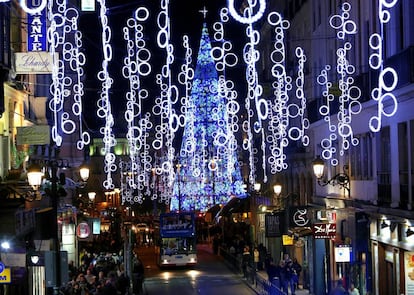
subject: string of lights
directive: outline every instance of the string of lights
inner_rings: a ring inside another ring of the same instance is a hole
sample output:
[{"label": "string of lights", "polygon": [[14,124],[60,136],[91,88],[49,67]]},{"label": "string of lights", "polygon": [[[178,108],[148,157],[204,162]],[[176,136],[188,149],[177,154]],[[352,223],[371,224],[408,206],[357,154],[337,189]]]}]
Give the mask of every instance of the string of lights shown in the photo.
[{"label": "string of lights", "polygon": [[[271,99],[265,99],[256,64],[261,57],[257,47],[261,35],[253,28],[253,24],[262,18],[266,9],[266,1],[247,1],[241,16],[236,12],[234,1],[228,1],[228,5],[220,10],[220,21],[213,24],[213,36],[215,44],[206,54],[210,55],[218,75],[216,80],[206,88],[224,99],[222,103],[207,105],[197,110],[195,102],[191,98],[191,92],[201,84],[196,81],[191,59],[192,53],[189,36],[184,36],[182,45],[186,52],[184,61],[177,76],[172,72],[175,59],[174,45],[171,40],[170,1],[163,0],[156,18],[157,26],[156,43],[165,55],[164,63],[154,79],[159,91],[149,112],[143,113],[143,103],[150,95],[141,78],[153,74],[152,51],[147,46],[148,37],[143,33],[151,12],[143,6],[138,8],[123,28],[126,54],[122,71],[123,77],[129,82],[124,117],[128,126],[127,138],[129,145],[131,174],[127,176],[131,189],[148,193],[151,175],[160,176],[170,188],[177,177],[176,170],[177,152],[175,148],[176,134],[184,129],[184,139],[179,155],[193,158],[186,165],[192,169],[192,177],[206,177],[213,172],[219,177],[231,177],[239,163],[232,158],[227,157],[225,172],[204,165],[211,160],[225,159],[226,155],[235,153],[240,145],[248,153],[249,169],[249,182],[254,184],[257,170],[256,158],[260,155],[265,183],[269,172],[275,174],[287,168],[285,149],[291,141],[300,141],[305,146],[309,144],[309,138],[305,131],[309,128],[309,121],[306,117],[305,76],[306,55],[301,47],[296,47],[297,75],[294,84],[286,69],[287,55],[285,33],[291,25],[278,12],[269,12],[266,21],[274,30],[273,48],[269,57],[272,63],[271,74],[273,78]],[[52,138],[58,146],[62,144],[62,133],[69,134],[79,131],[78,149],[83,149],[90,141],[90,135],[82,130],[82,98],[84,94],[83,75],[87,59],[82,50],[82,34],[78,28],[79,12],[74,8],[68,8],[63,0],[48,1],[47,7],[50,24],[48,35],[53,62],[50,108],[53,114]],[[338,165],[338,159],[350,146],[359,144],[352,128],[352,118],[361,111],[361,90],[354,85],[355,66],[351,65],[348,57],[352,47],[349,36],[357,33],[356,23],[350,18],[351,4],[344,2],[341,7],[341,12],[332,16],[328,21],[343,45],[336,51],[336,66],[325,65],[315,81],[323,87],[322,95],[326,100],[319,110],[326,122],[330,135],[321,141],[323,159],[330,159],[332,165]],[[105,0],[99,0],[102,31],[102,68],[98,75],[101,85],[97,115],[105,120],[105,126],[100,128],[104,144],[106,177],[104,188],[114,188],[112,173],[118,169],[112,148],[117,144],[113,132],[114,121],[109,94],[114,80],[109,74],[108,67],[112,59],[111,32]],[[372,117],[368,124],[372,131],[380,130],[382,116],[391,116],[397,111],[397,99],[392,93],[398,82],[397,72],[390,67],[383,68],[383,25],[391,20],[389,11],[397,2],[380,0],[378,13],[381,24],[381,32],[372,34],[368,42],[373,51],[369,59],[370,68],[380,71],[378,85],[371,93],[373,99],[378,102],[378,114]],[[240,60],[234,52],[233,44],[225,35],[231,17],[244,26],[246,40]],[[241,59],[245,66],[246,95],[243,108],[238,102],[240,94],[235,83],[226,74],[227,69],[239,66]],[[206,120],[206,112],[218,127],[211,133],[202,133],[199,138],[196,124]],[[333,77],[338,77],[340,112],[333,114]],[[46,8],[47,1],[43,0],[35,9],[27,7],[26,1],[19,1],[26,13],[32,14]],[[65,106],[68,96],[74,96],[70,112]],[[133,202],[142,200],[142,194],[126,201]],[[234,135],[241,131],[243,135],[241,144]],[[209,151],[205,144],[210,141],[216,148]],[[390,101],[392,106],[385,111],[385,101]],[[162,154],[157,160],[151,151]],[[201,153],[196,153],[198,146],[204,146]],[[239,116],[242,110],[247,116]],[[294,98],[289,94],[294,90]],[[341,142],[335,146],[339,137]]]},{"label": "string of lights", "polygon": [[[382,116],[390,117],[394,115],[398,108],[398,102],[395,96],[392,92],[396,87],[398,82],[398,73],[391,67],[384,67],[383,61],[384,59],[384,25],[390,21],[391,15],[388,10],[395,6],[398,0],[389,1],[383,0],[379,0],[378,16],[380,25],[380,33],[373,33],[369,39],[369,46],[373,51],[369,57],[369,62],[370,68],[380,71],[378,81],[378,86],[371,91],[371,98],[376,101],[378,106],[378,110],[377,114],[371,117],[369,121],[369,126],[372,132],[377,132],[381,129],[382,123]],[[391,106],[386,109],[383,106],[387,104]],[[387,84],[385,81],[385,77],[387,77]]]}]

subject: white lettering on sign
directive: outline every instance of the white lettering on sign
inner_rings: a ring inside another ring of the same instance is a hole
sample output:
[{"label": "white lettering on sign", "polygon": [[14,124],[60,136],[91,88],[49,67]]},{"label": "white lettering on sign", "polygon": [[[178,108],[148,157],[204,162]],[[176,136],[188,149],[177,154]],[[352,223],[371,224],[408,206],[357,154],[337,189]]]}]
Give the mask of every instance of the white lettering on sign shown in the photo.
[{"label": "white lettering on sign", "polygon": [[30,35],[29,35],[32,41],[31,44],[31,51],[43,51],[47,49],[45,48],[44,47],[44,43],[45,37],[43,34],[43,25],[40,14],[35,14],[37,15],[34,15],[30,24]]},{"label": "white lettering on sign", "polygon": [[321,239],[327,239],[334,238],[336,234],[336,224],[334,223],[320,223],[318,224],[314,224],[312,229],[313,231],[314,238]]}]

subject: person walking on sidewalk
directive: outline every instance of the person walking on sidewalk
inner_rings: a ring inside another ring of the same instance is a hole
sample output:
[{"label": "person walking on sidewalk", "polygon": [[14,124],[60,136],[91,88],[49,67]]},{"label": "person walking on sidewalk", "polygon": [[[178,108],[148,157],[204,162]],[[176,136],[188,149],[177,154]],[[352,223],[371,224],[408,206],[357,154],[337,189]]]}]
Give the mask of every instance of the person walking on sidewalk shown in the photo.
[{"label": "person walking on sidewalk", "polygon": [[280,268],[277,266],[272,262],[270,262],[267,267],[266,269],[268,276],[268,281],[275,285],[276,287],[280,289],[281,285],[280,284]]},{"label": "person walking on sidewalk", "polygon": [[243,250],[242,257],[242,264],[243,276],[246,280],[247,278],[247,268],[250,263],[251,259],[251,255],[249,251],[249,247],[247,246],[245,246]]},{"label": "person walking on sidewalk", "polygon": [[295,289],[294,274],[293,264],[292,260],[287,261],[289,262],[285,262],[285,266],[286,284],[287,286],[286,291],[287,293],[288,288],[289,288],[292,295],[296,295],[295,294],[296,287]]},{"label": "person walking on sidewalk", "polygon": [[293,280],[296,290],[298,287],[299,281],[301,270],[302,272],[302,267],[298,262],[296,258],[293,258],[292,268],[293,268]]},{"label": "person walking on sidewalk", "polygon": [[280,281],[281,290],[286,293],[288,293],[288,281],[286,269],[286,264],[284,260],[281,260],[279,264],[279,271],[280,277],[279,275]]},{"label": "person walking on sidewalk", "polygon": [[255,271],[257,272],[259,269],[259,252],[256,246],[253,253],[254,259],[254,263]]}]

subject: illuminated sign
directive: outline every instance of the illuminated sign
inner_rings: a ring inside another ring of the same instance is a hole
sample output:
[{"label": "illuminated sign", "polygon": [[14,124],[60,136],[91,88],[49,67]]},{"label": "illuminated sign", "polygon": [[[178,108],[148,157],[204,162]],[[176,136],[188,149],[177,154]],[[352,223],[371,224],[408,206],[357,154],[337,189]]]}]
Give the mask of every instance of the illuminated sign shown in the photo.
[{"label": "illuminated sign", "polygon": [[92,221],[92,234],[100,234],[101,224],[100,219],[98,218],[94,218]]},{"label": "illuminated sign", "polygon": [[335,262],[339,263],[342,262],[350,262],[351,260],[351,256],[352,248],[346,245],[342,245],[338,247],[335,247]]},{"label": "illuminated sign", "polygon": [[4,268],[4,269],[0,274],[0,284],[12,283],[11,282],[11,273],[10,268]]},{"label": "illuminated sign", "polygon": [[[47,37],[46,14],[46,9],[43,9],[33,14],[28,14],[27,18],[28,22],[28,32],[27,36],[28,46],[28,51],[47,51]],[[28,0],[28,7],[31,8],[37,7],[37,1],[33,0]]]},{"label": "illuminated sign", "polygon": [[292,207],[290,208],[289,221],[289,226],[294,227],[305,227],[310,226],[310,222],[311,222],[309,215],[308,217],[309,210],[305,207]]},{"label": "illuminated sign", "polygon": [[76,230],[76,234],[78,238],[84,239],[89,237],[91,233],[91,231],[88,223],[86,222],[82,222],[80,223],[79,223]]},{"label": "illuminated sign", "polygon": [[294,243],[294,237],[292,236],[286,235],[282,235],[282,241],[284,246],[291,245],[295,244]]},{"label": "illuminated sign", "polygon": [[404,255],[404,264],[405,284],[405,288],[406,294],[414,294],[414,252],[405,252]]},{"label": "illuminated sign", "polygon": [[95,0],[81,0],[81,11],[95,11]]},{"label": "illuminated sign", "polygon": [[335,238],[336,234],[336,224],[334,223],[316,223],[318,224],[314,224],[312,228],[313,235],[315,239],[330,239]]}]

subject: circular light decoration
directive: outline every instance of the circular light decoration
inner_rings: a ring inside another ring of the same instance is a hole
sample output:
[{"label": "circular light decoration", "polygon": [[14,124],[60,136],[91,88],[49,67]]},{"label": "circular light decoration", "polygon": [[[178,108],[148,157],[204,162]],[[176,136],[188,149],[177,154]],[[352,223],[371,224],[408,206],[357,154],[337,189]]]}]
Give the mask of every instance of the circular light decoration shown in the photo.
[{"label": "circular light decoration", "polygon": [[250,24],[254,23],[260,19],[261,19],[265,11],[266,7],[266,0],[259,0],[259,2],[256,1],[258,0],[248,0],[248,5],[251,9],[257,5],[258,4],[259,4],[259,8],[255,15],[251,16],[252,15],[246,16],[240,16],[237,12],[234,6],[234,0],[228,0],[228,8],[229,12],[234,19],[241,23],[246,24]]},{"label": "circular light decoration", "polygon": [[[127,106],[124,116],[127,123],[128,130],[126,136],[128,141],[130,166],[127,171],[125,171],[123,162],[120,161],[119,166],[121,177],[121,182],[122,202],[132,204],[135,202],[142,203],[142,196],[141,192],[143,187],[149,188],[149,176],[145,171],[150,171],[150,168],[146,169],[145,166],[151,166],[151,158],[149,155],[149,146],[146,141],[149,136],[148,129],[152,129],[149,121],[150,115],[149,113],[142,115],[142,103],[148,96],[148,91],[142,87],[141,77],[150,75],[152,69],[149,61],[151,57],[151,52],[146,48],[146,44],[142,22],[145,22],[149,16],[149,12],[147,8],[141,7],[135,10],[134,16],[126,20],[127,25],[123,29],[123,35],[126,45],[126,49],[127,55],[124,59],[124,64],[122,71],[124,78],[128,79],[129,85],[129,90],[126,94]],[[133,189],[139,189],[140,192],[138,196],[132,196]],[[123,173],[128,172],[125,181],[123,181]]]},{"label": "circular light decoration", "polygon": [[339,155],[343,156],[345,151],[349,149],[351,145],[356,146],[360,142],[354,135],[352,124],[352,116],[360,113],[362,108],[359,99],[361,96],[361,91],[357,86],[353,85],[354,79],[351,75],[355,74],[355,67],[349,62],[348,53],[352,48],[352,44],[346,40],[348,35],[354,34],[358,31],[355,22],[349,19],[351,7],[350,3],[343,3],[341,7],[341,14],[333,15],[329,20],[330,26],[337,31],[337,38],[344,41],[343,46],[337,49],[336,54],[336,72],[339,79],[338,84],[340,92],[338,99],[339,109],[336,115],[337,125],[331,124],[331,108],[330,104],[334,103],[335,96],[329,93],[332,83],[328,81],[328,76],[327,74],[330,69],[329,65],[326,66],[318,77],[317,82],[324,87],[322,94],[326,99],[326,103],[319,108],[319,112],[324,118],[328,125],[329,135],[321,140],[322,154],[323,158],[330,161],[333,166],[337,165],[339,162],[336,156],[336,148],[333,143],[339,136]]},{"label": "circular light decoration", "polygon": [[[380,131],[382,124],[382,116],[389,117],[393,116],[397,112],[398,106],[398,100],[392,92],[396,87],[398,83],[398,73],[391,67],[384,68],[383,62],[384,58],[384,41],[383,37],[384,25],[390,21],[391,15],[387,9],[394,7],[398,0],[393,0],[389,1],[385,0],[380,0],[379,3],[378,16],[380,24],[380,33],[373,33],[369,39],[369,45],[373,52],[369,55],[369,64],[372,69],[379,70],[378,86],[371,91],[371,98],[377,102],[378,109],[377,114],[371,117],[369,121],[369,127],[371,131],[376,132]],[[387,112],[384,108],[385,104],[389,106]],[[383,79],[386,75],[387,79]]]},{"label": "circular light decoration", "polygon": [[47,0],[41,0],[41,1],[40,5],[34,8],[29,8],[27,5],[27,1],[25,0],[20,0],[20,5],[25,12],[29,14],[37,14],[41,12],[46,6],[48,2]]}]

